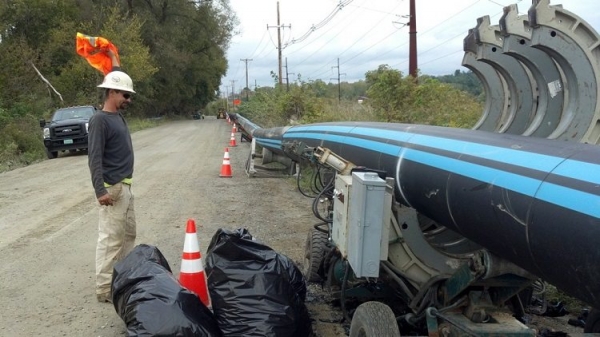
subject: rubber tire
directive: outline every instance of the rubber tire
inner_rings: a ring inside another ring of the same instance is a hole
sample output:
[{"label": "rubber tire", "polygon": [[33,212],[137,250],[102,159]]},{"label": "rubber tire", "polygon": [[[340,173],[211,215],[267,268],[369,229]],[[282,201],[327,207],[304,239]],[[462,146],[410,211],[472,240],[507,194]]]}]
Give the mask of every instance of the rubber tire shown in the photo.
[{"label": "rubber tire", "polygon": [[313,228],[308,234],[305,245],[305,254],[303,274],[308,282],[319,282],[323,279],[318,275],[318,270],[323,259],[325,249],[328,239],[328,234]]},{"label": "rubber tire", "polygon": [[46,152],[48,159],[54,159],[58,157],[58,151],[50,151],[46,150]]},{"label": "rubber tire", "polygon": [[586,319],[586,323],[584,329],[584,333],[600,333],[600,310],[594,309],[592,309],[589,313],[587,318]]},{"label": "rubber tire", "polygon": [[400,336],[399,328],[394,314],[388,305],[379,302],[371,301],[362,304],[357,308],[352,318],[349,337],[399,337]]}]

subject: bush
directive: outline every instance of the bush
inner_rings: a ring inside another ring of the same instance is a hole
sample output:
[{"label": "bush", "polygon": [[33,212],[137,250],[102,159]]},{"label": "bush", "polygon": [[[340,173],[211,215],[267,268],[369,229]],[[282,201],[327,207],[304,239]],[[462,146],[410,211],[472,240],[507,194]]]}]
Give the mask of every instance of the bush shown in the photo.
[{"label": "bush", "polygon": [[27,165],[43,159],[45,155],[41,134],[38,122],[33,116],[27,116],[14,119],[0,128],[0,172],[8,170],[13,168]]}]

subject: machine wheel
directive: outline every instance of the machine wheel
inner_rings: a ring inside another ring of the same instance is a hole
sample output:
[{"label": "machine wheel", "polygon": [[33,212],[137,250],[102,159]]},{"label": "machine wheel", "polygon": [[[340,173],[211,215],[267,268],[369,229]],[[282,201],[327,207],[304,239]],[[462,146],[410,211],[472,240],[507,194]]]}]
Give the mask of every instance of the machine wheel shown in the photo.
[{"label": "machine wheel", "polygon": [[46,152],[48,159],[54,159],[58,157],[58,151],[52,151],[46,150]]},{"label": "machine wheel", "polygon": [[323,258],[326,245],[328,238],[328,234],[313,228],[308,234],[305,246],[305,251],[304,268],[303,272],[308,282],[317,282],[322,280],[318,273],[318,270]]},{"label": "machine wheel", "polygon": [[592,309],[588,315],[584,329],[584,333],[600,333],[600,310],[594,309]]},{"label": "machine wheel", "polygon": [[386,305],[380,302],[371,301],[362,304],[357,308],[353,316],[350,328],[350,337],[399,337],[400,334],[396,319],[391,309]]}]

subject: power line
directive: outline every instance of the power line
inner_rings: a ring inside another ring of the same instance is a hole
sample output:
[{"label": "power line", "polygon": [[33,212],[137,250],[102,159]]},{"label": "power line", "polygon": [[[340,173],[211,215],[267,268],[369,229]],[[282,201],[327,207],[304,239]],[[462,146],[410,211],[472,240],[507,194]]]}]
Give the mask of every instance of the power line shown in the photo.
[{"label": "power line", "polygon": [[427,62],[423,62],[419,65],[423,65],[434,62],[447,57],[463,52],[463,50],[459,50],[452,53],[444,55],[434,59],[426,61]]},{"label": "power line", "polygon": [[[437,48],[447,43],[456,39],[458,37],[466,35],[464,34],[466,33],[462,32],[461,33],[442,42],[420,53],[419,52],[419,56]],[[456,54],[465,51],[461,49],[461,50],[456,51],[437,58],[420,63],[420,66],[434,62],[439,60]],[[405,60],[401,62],[394,65],[393,64],[393,68],[396,68],[402,64],[406,63],[409,60]],[[492,18],[497,16],[503,13],[504,12],[499,12],[494,15],[490,16]]]},{"label": "power line", "polygon": [[[307,57],[300,62],[296,64],[296,66],[301,64],[307,60],[327,45],[339,35],[344,32],[344,29],[353,24],[353,16],[351,19],[347,20],[347,24],[343,26],[341,30],[323,44],[316,50]],[[342,21],[339,21],[333,25],[330,25],[328,29],[324,31],[323,30],[321,34],[314,39],[318,39],[330,31]],[[293,51],[287,53],[288,56],[302,50],[311,44],[307,44],[300,48]],[[358,8],[356,8],[350,12],[350,16],[358,11]],[[363,0],[366,2],[367,0]]]},{"label": "power line", "polygon": [[[341,53],[336,56],[339,58],[341,56],[354,46],[360,41],[374,29],[378,26],[380,25],[383,20],[383,17],[382,19],[378,21],[378,22],[362,35],[352,44]],[[387,13],[384,17],[386,17],[391,14],[389,13]],[[392,10],[395,11],[398,7],[399,5]],[[314,71],[313,74],[316,73],[317,73],[318,69],[317,71]],[[318,70],[322,69],[324,67],[322,67]],[[336,58],[332,59],[335,60],[335,59]]]},{"label": "power line", "polygon": [[343,9],[346,5],[350,4],[353,0],[343,0],[345,1],[340,1],[336,7],[327,17],[317,24],[312,26],[304,35],[297,39],[293,39],[289,42],[291,43],[287,43],[283,46],[284,50],[287,46],[294,44],[299,43],[303,41],[307,38],[315,31],[323,27],[333,19],[337,13]]},{"label": "power line", "polygon": [[[375,43],[371,45],[371,46],[356,54],[352,57],[348,59],[347,59],[341,64],[343,65],[347,63],[353,59],[361,55],[365,52],[369,50],[382,42],[386,40],[393,35],[394,35],[398,32],[396,31],[394,31],[389,34]],[[382,56],[380,53],[378,56]]]},{"label": "power line", "polygon": [[390,14],[392,13],[388,12],[380,10],[367,7],[363,7],[359,5],[353,4],[352,7],[356,7],[370,11],[386,14]]},{"label": "power line", "polygon": [[446,19],[438,23],[432,27],[421,33],[418,35],[420,36],[424,35],[431,31],[440,26],[444,23],[452,19],[468,9],[472,7],[481,1],[482,0],[478,0],[473,3],[465,7],[454,14],[450,16]]},{"label": "power line", "polygon": [[262,36],[260,41],[257,45],[254,51],[252,52],[251,57],[254,57],[256,52],[261,45],[265,38],[268,32],[268,29],[264,31],[263,36]]},{"label": "power line", "polygon": [[[272,51],[266,48],[271,45],[267,42],[258,54],[257,56],[252,56],[256,58],[261,58],[265,56]],[[276,50],[277,48],[276,44],[273,40],[270,33],[269,32],[269,36],[272,43],[272,45]]]},{"label": "power line", "polygon": [[[478,0],[473,3],[467,6],[450,16],[446,19],[421,33],[419,33],[419,37],[421,37],[432,31],[436,28],[440,26],[444,23],[448,21],[457,16],[461,13],[472,7],[476,4],[482,0]],[[395,51],[400,48],[407,45],[409,42],[407,41],[403,43],[392,49],[390,49],[386,52],[378,55],[381,57],[390,53],[391,52]],[[419,56],[424,53],[420,52]]]},{"label": "power line", "polygon": [[[419,35],[422,36],[434,30],[446,22],[457,16],[468,9],[472,7],[482,0],[478,0],[472,3],[440,22],[435,25]],[[377,42],[366,49],[360,52],[351,58],[344,61],[342,64],[345,64],[382,42],[394,34],[392,33]],[[445,41],[440,44],[433,47],[423,52],[419,53],[419,56],[428,52],[429,51],[434,49],[456,38],[456,36],[449,40]],[[383,54],[377,55],[380,57],[408,44],[408,41],[404,43],[393,49],[389,50]],[[399,65],[408,62],[408,59],[398,64]],[[463,35],[462,31],[460,35]]]}]

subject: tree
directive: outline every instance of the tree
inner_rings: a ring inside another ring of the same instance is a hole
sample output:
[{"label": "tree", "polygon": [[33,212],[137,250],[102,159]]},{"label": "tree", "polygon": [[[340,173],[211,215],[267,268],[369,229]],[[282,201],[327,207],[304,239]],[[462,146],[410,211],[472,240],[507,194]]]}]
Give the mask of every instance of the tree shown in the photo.
[{"label": "tree", "polygon": [[457,69],[454,74],[441,76],[434,77],[441,82],[450,84],[457,88],[470,93],[476,97],[482,98],[483,92],[483,87],[476,75],[471,71],[463,72]]},{"label": "tree", "polygon": [[[104,75],[92,68],[75,52],[75,37],[77,32],[107,38],[118,47],[123,70],[132,76],[137,94],[127,114],[143,117],[165,114],[186,114],[201,109],[214,98],[227,68],[225,53],[237,22],[227,0],[200,1],[178,0],[13,0],[0,2],[0,104],[0,163],[3,156],[21,156],[20,152],[31,147],[19,144],[37,144],[41,146],[37,117],[48,117],[53,110],[61,106],[99,104],[102,92],[97,87]],[[34,142],[16,141],[23,138],[21,133],[7,133],[11,130],[27,130]],[[59,98],[40,77],[33,66],[57,89],[64,101]]]},{"label": "tree", "polygon": [[483,109],[476,99],[468,94],[449,85],[432,78],[421,78],[418,85],[410,76],[403,77],[401,72],[382,64],[378,69],[367,73],[367,82],[370,86],[367,92],[369,99],[369,103],[375,110],[383,121],[447,126],[468,128],[473,126],[479,117]]},{"label": "tree", "polygon": [[380,65],[377,70],[366,72],[366,81],[369,86],[367,92],[370,102],[382,119],[387,122],[410,122],[407,112],[407,108],[412,105],[413,92],[416,86],[415,82],[409,78],[403,78],[402,73],[399,71],[391,68],[387,65]]}]

